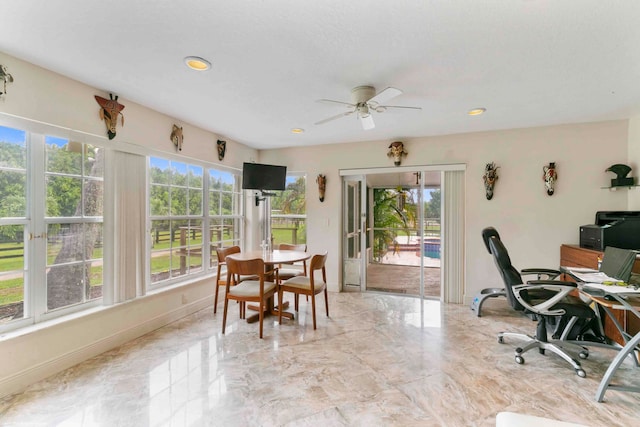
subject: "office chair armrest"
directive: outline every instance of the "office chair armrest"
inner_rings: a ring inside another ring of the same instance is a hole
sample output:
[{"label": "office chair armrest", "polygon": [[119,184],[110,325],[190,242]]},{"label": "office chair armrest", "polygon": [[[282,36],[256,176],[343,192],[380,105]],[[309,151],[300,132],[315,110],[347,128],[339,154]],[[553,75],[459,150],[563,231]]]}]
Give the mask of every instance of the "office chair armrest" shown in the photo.
[{"label": "office chair armrest", "polygon": [[559,276],[562,272],[558,270],[554,269],[538,268],[530,268],[526,269],[522,269],[520,273],[523,275],[537,275],[539,280],[543,279],[546,280],[553,280]]},{"label": "office chair armrest", "polygon": [[[515,298],[527,309],[534,313],[544,315],[557,316],[565,314],[565,310],[561,309],[550,309],[577,288],[577,284],[573,282],[550,280],[533,280],[523,284],[512,287]],[[538,290],[538,289],[554,291],[556,292],[552,297],[538,304],[532,305],[521,296],[521,292],[528,290]]]}]

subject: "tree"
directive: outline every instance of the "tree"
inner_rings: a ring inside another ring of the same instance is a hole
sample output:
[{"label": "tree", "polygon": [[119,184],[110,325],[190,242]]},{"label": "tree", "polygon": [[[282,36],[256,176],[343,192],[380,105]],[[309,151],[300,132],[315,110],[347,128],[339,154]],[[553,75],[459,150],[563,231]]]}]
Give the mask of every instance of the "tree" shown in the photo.
[{"label": "tree", "polygon": [[[59,233],[62,239],[61,247],[55,258],[53,265],[47,272],[47,306],[50,310],[83,301],[84,297],[90,295],[91,282],[90,275],[91,263],[75,262],[81,260],[91,259],[97,242],[100,236],[101,224],[93,223],[72,223],[65,225],[64,233]],[[71,216],[78,217],[89,216],[101,216],[103,211],[103,188],[102,181],[89,179],[80,187],[84,197],[76,197],[76,206]],[[103,158],[104,150],[95,148],[93,161],[89,161],[90,171],[87,175],[96,177],[103,176],[104,163]],[[68,208],[69,201],[64,193],[53,193],[61,205],[66,206],[62,211]],[[62,191],[66,187],[62,184],[58,189]]]},{"label": "tree", "polygon": [[[306,178],[303,176],[298,176],[293,182],[289,182],[283,192],[278,196],[271,198],[271,210],[280,214],[287,215],[304,215],[306,212]],[[272,228],[277,230],[276,223],[281,227],[293,229],[291,237],[282,237],[282,243],[299,243],[306,240],[306,227],[304,222],[298,219],[284,218],[276,218],[272,220]],[[274,241],[278,242],[278,237],[274,235]]]},{"label": "tree", "polygon": [[295,181],[288,184],[283,192],[277,197],[272,198],[271,202],[272,210],[277,210],[284,214],[306,214],[306,200],[305,196],[306,188],[306,180],[304,176],[300,176]]},{"label": "tree", "polygon": [[[22,218],[26,217],[26,152],[24,144],[18,144],[2,141],[0,141],[0,167],[5,167],[11,169],[0,169],[0,218],[15,217]],[[18,237],[15,233],[13,227],[0,227],[0,240],[7,241],[13,241]]]},{"label": "tree", "polygon": [[431,191],[431,200],[428,202],[426,212],[426,218],[439,219],[441,214],[441,193],[440,189],[436,189]]},{"label": "tree", "polygon": [[394,229],[400,228],[404,228],[408,236],[409,230],[407,218],[402,210],[398,209],[397,203],[399,194],[397,190],[376,188],[373,193],[374,240],[373,245],[374,258],[380,260],[386,252],[389,245],[391,245],[396,237],[396,233]]}]

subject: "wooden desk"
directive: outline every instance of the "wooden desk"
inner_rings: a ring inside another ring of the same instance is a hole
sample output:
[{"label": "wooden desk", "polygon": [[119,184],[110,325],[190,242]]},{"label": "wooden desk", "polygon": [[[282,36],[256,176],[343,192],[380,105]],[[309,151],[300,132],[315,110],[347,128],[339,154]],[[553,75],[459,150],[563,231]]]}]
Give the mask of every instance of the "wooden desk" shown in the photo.
[{"label": "wooden desk", "polygon": [[[604,252],[583,248],[576,245],[562,244],[560,252],[560,265],[568,267],[582,267],[594,269],[598,269],[598,258],[602,259]],[[634,334],[640,331],[640,319],[625,310],[613,310],[614,316],[628,333]],[[612,320],[607,315],[603,323],[605,335],[620,345],[624,345],[625,341]],[[636,273],[640,273],[640,260],[636,259],[632,271]],[[574,281],[571,277],[567,275],[563,275],[562,280]]]},{"label": "wooden desk", "polygon": [[[227,255],[227,258],[243,261],[259,258],[263,259],[265,266],[266,280],[274,280],[273,273],[274,265],[292,263],[306,260],[311,258],[311,254],[303,251],[276,250],[268,252],[259,251],[251,251],[243,252]],[[278,316],[280,310],[285,310],[288,306],[288,302],[283,303],[283,307],[276,307],[273,298],[269,298],[268,305],[265,309],[265,315],[269,314]],[[246,319],[248,323],[252,323],[260,319],[257,314]],[[283,311],[282,315],[287,318],[293,319],[293,313]],[[251,309],[258,311],[261,307],[253,306],[247,306]]]}]

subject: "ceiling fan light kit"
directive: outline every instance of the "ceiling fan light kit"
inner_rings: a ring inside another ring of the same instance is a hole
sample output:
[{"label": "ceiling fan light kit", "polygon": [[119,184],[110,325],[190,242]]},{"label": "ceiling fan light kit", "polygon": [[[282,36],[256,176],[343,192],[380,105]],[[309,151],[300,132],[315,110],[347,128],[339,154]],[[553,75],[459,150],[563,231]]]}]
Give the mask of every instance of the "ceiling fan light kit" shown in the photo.
[{"label": "ceiling fan light kit", "polygon": [[402,91],[396,88],[388,87],[377,94],[374,87],[370,86],[359,86],[352,89],[351,93],[352,103],[340,101],[325,99],[318,100],[318,102],[343,105],[350,109],[348,111],[335,115],[315,123],[317,125],[323,124],[348,115],[355,113],[363,129],[367,130],[375,128],[375,124],[371,112],[382,113],[390,109],[406,109],[421,110],[420,107],[397,106],[383,105],[388,101],[402,94]]}]

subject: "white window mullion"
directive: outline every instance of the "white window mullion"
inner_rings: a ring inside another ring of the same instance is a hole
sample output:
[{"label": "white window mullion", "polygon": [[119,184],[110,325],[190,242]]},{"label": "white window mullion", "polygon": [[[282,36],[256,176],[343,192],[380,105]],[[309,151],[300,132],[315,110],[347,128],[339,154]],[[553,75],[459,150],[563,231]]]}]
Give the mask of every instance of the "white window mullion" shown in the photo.
[{"label": "white window mullion", "polygon": [[209,213],[209,205],[210,201],[209,192],[210,183],[209,170],[208,168],[203,168],[202,184],[202,237],[203,241],[202,264],[203,271],[208,272],[214,270],[211,265],[211,233],[205,230],[211,230],[211,223]]},{"label": "white window mullion", "polygon": [[28,262],[29,270],[27,276],[25,294],[25,313],[33,316],[36,323],[40,321],[42,314],[46,312],[47,299],[46,280],[46,261],[47,257],[46,248],[46,239],[47,225],[45,221],[46,203],[47,192],[45,178],[45,139],[43,134],[30,134],[30,146],[28,182],[29,199],[28,216],[30,217],[29,240],[27,244],[29,251]]}]

